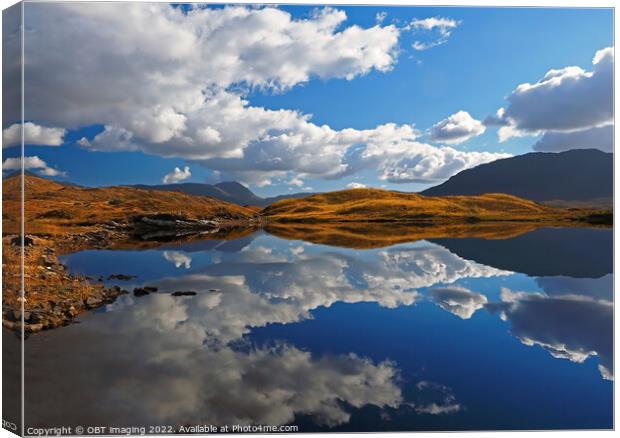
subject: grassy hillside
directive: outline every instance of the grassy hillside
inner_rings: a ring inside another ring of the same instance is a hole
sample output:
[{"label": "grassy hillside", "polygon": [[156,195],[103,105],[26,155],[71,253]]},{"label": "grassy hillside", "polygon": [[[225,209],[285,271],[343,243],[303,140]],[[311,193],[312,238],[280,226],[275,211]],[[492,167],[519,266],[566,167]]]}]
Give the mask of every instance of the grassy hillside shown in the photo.
[{"label": "grassy hillside", "polygon": [[[88,229],[112,221],[125,224],[129,218],[136,215],[168,214],[193,220],[218,218],[222,220],[243,221],[257,216],[255,211],[233,204],[206,197],[189,195],[175,192],[152,191],[121,186],[105,188],[86,188],[57,182],[35,176],[25,175],[25,212],[27,233],[41,232],[60,233],[71,230]],[[4,233],[14,233],[19,230],[21,178],[17,175],[3,180],[3,219]]]},{"label": "grassy hillside", "polygon": [[474,223],[480,221],[528,221],[564,219],[578,216],[581,212],[550,207],[510,195],[502,194],[488,194],[476,196],[462,196],[428,197],[417,194],[374,189],[352,189],[315,195],[300,199],[292,199],[280,201],[264,209],[261,213],[271,220],[281,222],[320,222],[324,221],[343,222],[371,222],[392,221],[439,223],[446,222],[461,221]]}]

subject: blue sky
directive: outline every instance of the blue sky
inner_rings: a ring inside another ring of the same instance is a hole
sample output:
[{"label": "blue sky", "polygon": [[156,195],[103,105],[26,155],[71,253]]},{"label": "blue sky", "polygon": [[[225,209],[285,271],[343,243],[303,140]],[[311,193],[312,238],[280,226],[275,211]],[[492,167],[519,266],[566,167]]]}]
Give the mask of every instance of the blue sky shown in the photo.
[{"label": "blue sky", "polygon": [[[377,24],[377,14],[386,13],[381,25],[402,27],[414,20],[439,17],[457,22],[444,43],[422,51],[412,49],[413,41],[437,41],[439,29],[400,31],[397,55],[389,71],[380,71],[376,68],[347,80],[340,77],[312,78],[283,91],[254,86],[242,92],[250,107],[261,107],[275,111],[285,109],[312,116],[310,120],[314,125],[327,125],[334,130],[354,129],[368,130],[383,124],[414,125],[419,132],[417,141],[441,147],[442,143],[429,141],[427,129],[458,111],[466,111],[473,119],[481,121],[507,105],[506,99],[519,84],[539,82],[549,70],[577,66],[588,72],[593,69],[593,57],[597,51],[613,45],[613,12],[609,9],[476,8],[358,7],[337,7],[346,13],[348,19],[339,25],[338,30],[355,25],[370,29]],[[44,126],[60,126],[67,129],[60,147],[32,146],[26,147],[26,156],[35,155],[54,168],[67,174],[62,179],[90,186],[136,183],[157,184],[176,167],[190,166],[191,175],[186,182],[215,182],[230,176],[225,172],[213,174],[213,167],[188,156],[162,157],[168,153],[153,153],[154,147],[132,152],[111,147],[102,152],[76,144],[82,137],[92,142],[108,123],[95,117],[63,125],[34,111],[38,115],[29,120]],[[381,177],[370,163],[356,171],[332,176],[309,174],[292,169],[284,176],[272,177],[269,184],[248,179],[252,191],[264,196],[303,190],[323,191],[341,189],[353,182],[366,185],[408,191],[416,191],[437,184],[438,180],[395,182]],[[520,154],[529,152],[545,130],[499,142],[496,127],[489,125],[484,133],[448,146],[458,151]],[[281,8],[292,15],[292,20],[311,17],[315,8],[288,6]],[[19,147],[4,149],[5,158],[15,156]],[[290,184],[298,175],[303,184]]]}]

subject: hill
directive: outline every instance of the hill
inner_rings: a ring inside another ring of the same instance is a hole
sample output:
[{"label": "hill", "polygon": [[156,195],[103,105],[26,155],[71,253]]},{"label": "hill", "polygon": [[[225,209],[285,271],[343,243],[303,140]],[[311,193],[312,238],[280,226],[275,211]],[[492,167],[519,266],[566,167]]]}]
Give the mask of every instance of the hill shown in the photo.
[{"label": "hill", "polygon": [[288,194],[264,198],[258,196],[245,186],[237,182],[230,181],[212,185],[204,183],[184,183],[160,185],[134,185],[130,187],[148,190],[152,190],[184,193],[197,196],[209,196],[227,202],[234,203],[239,205],[265,207],[281,199],[297,198],[309,195],[311,193],[302,193]]},{"label": "hill", "polygon": [[530,153],[509,158],[502,159],[459,172],[443,183],[420,193],[426,196],[467,195],[479,195],[487,193],[504,193],[540,202],[550,202],[560,206],[587,206],[600,205],[603,199],[610,205],[613,195],[613,154],[593,149],[583,149],[554,153]]},{"label": "hill", "polygon": [[[246,221],[256,217],[256,213],[249,209],[230,203],[207,197],[160,191],[154,191],[122,186],[99,188],[86,188],[74,185],[61,183],[36,176],[25,175],[25,211],[27,232],[31,233],[40,230],[64,232],[68,227],[88,229],[110,222],[125,224],[134,216],[151,216],[164,217],[188,221],[209,220],[216,219],[220,221]],[[20,206],[20,189],[21,181],[18,174],[3,180],[3,216],[4,232],[16,232],[19,228]]]},{"label": "hill", "polygon": [[273,221],[284,222],[413,222],[433,224],[459,221],[473,223],[484,221],[542,221],[575,219],[586,214],[585,210],[568,210],[546,206],[508,194],[488,194],[476,196],[461,196],[429,197],[416,194],[374,189],[352,189],[314,195],[299,199],[292,199],[276,202],[262,211],[263,216]]}]

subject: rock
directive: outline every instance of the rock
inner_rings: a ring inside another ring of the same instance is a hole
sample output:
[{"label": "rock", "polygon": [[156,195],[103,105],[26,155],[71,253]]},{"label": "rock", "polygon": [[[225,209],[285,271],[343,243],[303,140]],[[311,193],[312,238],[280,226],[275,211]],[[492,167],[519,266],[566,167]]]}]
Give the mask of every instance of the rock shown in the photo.
[{"label": "rock", "polygon": [[56,261],[54,257],[50,255],[44,255],[43,258],[43,264],[48,267],[50,267],[56,264]]},{"label": "rock", "polygon": [[101,297],[93,296],[89,296],[85,301],[85,303],[88,308],[92,308],[96,307],[100,305],[102,301]]},{"label": "rock", "polygon": [[114,279],[126,281],[130,280],[136,277],[137,276],[132,275],[120,274],[113,274],[108,276],[108,280],[112,280]]},{"label": "rock", "polygon": [[39,331],[43,330],[44,327],[43,324],[39,323],[35,324],[27,324],[24,329],[26,332],[31,333],[39,332]]},{"label": "rock", "polygon": [[145,286],[143,289],[149,292],[157,292],[158,290],[158,288],[153,286]]},{"label": "rock", "polygon": [[[12,238],[10,242],[12,246],[21,246],[21,236],[17,236],[13,238]],[[33,239],[25,235],[24,240],[24,246],[32,246],[34,243]]]},{"label": "rock", "polygon": [[40,314],[35,312],[32,312],[29,317],[28,322],[32,324],[36,324],[42,322],[42,318]]},{"label": "rock", "polygon": [[176,291],[171,294],[173,296],[193,296],[197,295],[197,292],[193,291]]},{"label": "rock", "polygon": [[210,292],[218,292],[221,290],[219,289],[211,288],[207,290]]},{"label": "rock", "polygon": [[9,311],[7,315],[10,321],[21,321],[21,311],[19,310],[14,310],[10,312]]},{"label": "rock", "polygon": [[143,296],[151,294],[149,293],[151,292],[145,289],[147,288],[134,288],[133,292],[135,297],[136,296],[139,297],[139,296]]}]

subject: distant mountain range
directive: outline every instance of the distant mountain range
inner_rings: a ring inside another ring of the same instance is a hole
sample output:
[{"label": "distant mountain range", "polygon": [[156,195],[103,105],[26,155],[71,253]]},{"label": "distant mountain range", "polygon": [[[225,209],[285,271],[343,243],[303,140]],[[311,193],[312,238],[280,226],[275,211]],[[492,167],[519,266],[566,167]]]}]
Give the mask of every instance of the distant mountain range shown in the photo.
[{"label": "distant mountain range", "polygon": [[540,202],[557,201],[587,202],[592,201],[600,202],[606,200],[611,203],[613,195],[613,154],[594,149],[582,149],[556,153],[529,153],[484,164],[460,172],[441,184],[420,193],[427,196],[464,195],[477,195],[487,193],[505,193]]},{"label": "distant mountain range", "polygon": [[310,195],[312,193],[300,193],[288,194],[264,198],[258,196],[242,184],[232,181],[211,185],[204,183],[184,183],[161,185],[132,185],[131,187],[142,189],[163,191],[178,192],[199,196],[209,196],[224,201],[234,203],[240,205],[246,205],[264,207],[282,199],[298,198]]}]

